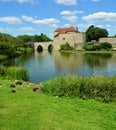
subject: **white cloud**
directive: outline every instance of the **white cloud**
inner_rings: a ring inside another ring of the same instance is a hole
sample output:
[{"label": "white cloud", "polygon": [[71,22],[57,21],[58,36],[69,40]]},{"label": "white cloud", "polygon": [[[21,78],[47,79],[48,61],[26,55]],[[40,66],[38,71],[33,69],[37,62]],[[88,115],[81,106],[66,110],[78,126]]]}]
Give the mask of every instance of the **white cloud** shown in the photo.
[{"label": "white cloud", "polygon": [[29,32],[36,30],[34,29],[36,28],[30,27],[21,27],[23,28],[20,28],[16,31],[22,32],[26,32],[24,33]]},{"label": "white cloud", "polygon": [[59,4],[68,5],[68,6],[71,5],[76,5],[77,4],[77,0],[55,0],[55,2]]},{"label": "white cloud", "polygon": [[91,25],[89,24],[77,24],[77,27],[80,28],[86,29],[87,28]]},{"label": "white cloud", "polygon": [[0,1],[7,2],[17,2],[21,4],[24,3],[31,3],[32,4],[36,2],[36,4],[38,0],[0,0]]},{"label": "white cloud", "polygon": [[82,19],[90,23],[92,22],[96,23],[94,22],[116,22],[116,13],[110,12],[96,12],[98,13],[91,14],[87,16],[82,17]]},{"label": "white cloud", "polygon": [[13,28],[6,28],[6,31],[11,33],[15,30]]},{"label": "white cloud", "polygon": [[11,33],[15,30],[12,28],[0,28],[0,32],[4,33],[8,32],[6,33]]},{"label": "white cloud", "polygon": [[40,20],[36,19],[38,20],[33,20],[32,23],[40,25],[49,25],[56,24],[60,23],[60,21],[54,18],[49,18],[51,19],[44,19]]},{"label": "white cloud", "polygon": [[64,15],[73,15],[77,14],[77,11],[63,11],[59,14]]},{"label": "white cloud", "polygon": [[1,28],[0,26],[0,32],[4,32],[4,28]]},{"label": "white cloud", "polygon": [[34,0],[16,0],[17,2],[22,3],[34,3]]},{"label": "white cloud", "polygon": [[59,14],[61,14],[63,19],[68,20],[70,22],[76,22],[77,20],[77,15],[75,14],[79,14],[84,12],[83,11],[79,11],[73,10],[75,11],[63,11]]},{"label": "white cloud", "polygon": [[60,21],[54,18],[44,19],[40,20],[42,19],[34,19],[33,17],[25,16],[27,15],[22,15],[22,19],[28,22],[30,22],[34,24],[41,25],[48,25],[50,27],[55,28],[59,25],[57,24],[61,22]]},{"label": "white cloud", "polygon": [[110,25],[106,25],[107,28],[110,28],[112,26]]},{"label": "white cloud", "polygon": [[34,19],[31,17],[24,15],[22,15],[22,19],[28,22],[32,22]]},{"label": "white cloud", "polygon": [[71,24],[68,24],[68,23],[63,26],[65,27],[71,27]]},{"label": "white cloud", "polygon": [[0,22],[5,22],[9,24],[21,24],[22,22],[18,17],[10,16],[8,17],[0,17]]},{"label": "white cloud", "polygon": [[102,28],[103,28],[103,25],[97,25],[97,27]]},{"label": "white cloud", "polygon": [[69,21],[70,22],[76,22],[77,20],[77,16],[73,15],[75,16],[62,16],[62,18]]},{"label": "white cloud", "polygon": [[55,24],[50,24],[49,28],[50,27],[53,28],[57,28],[58,26],[58,25],[54,23]]},{"label": "white cloud", "polygon": [[64,15],[75,15],[81,13],[83,13],[83,11],[78,11],[74,10],[76,11],[63,11],[59,14]]},{"label": "white cloud", "polygon": [[98,2],[102,0],[100,0],[91,0],[94,2]]}]

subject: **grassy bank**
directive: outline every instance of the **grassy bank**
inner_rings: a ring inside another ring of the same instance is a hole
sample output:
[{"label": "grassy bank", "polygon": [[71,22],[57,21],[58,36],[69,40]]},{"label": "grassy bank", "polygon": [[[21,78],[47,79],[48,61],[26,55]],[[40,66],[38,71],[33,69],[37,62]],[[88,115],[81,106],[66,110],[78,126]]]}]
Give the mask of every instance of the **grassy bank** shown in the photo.
[{"label": "grassy bank", "polygon": [[20,67],[14,66],[12,67],[0,67],[0,76],[6,79],[15,79],[27,81],[29,80],[29,73],[27,69],[23,67]]},{"label": "grassy bank", "polygon": [[99,101],[108,102],[115,102],[116,100],[116,76],[111,77],[107,76],[100,76],[84,77],[80,77],[73,75],[75,76],[64,76],[58,77],[54,79],[47,81],[41,84],[41,89],[44,93],[56,96],[63,97],[69,97],[73,98],[76,97],[84,99],[84,100],[89,99],[94,99]]},{"label": "grassy bank", "polygon": [[[17,81],[6,80],[0,79],[0,130],[115,130],[116,128],[116,117],[115,115],[116,111],[116,107],[114,103],[109,103],[105,104],[94,100],[84,100],[73,98],[74,99],[62,97],[63,98],[61,98],[57,96],[53,96],[42,94],[39,90],[35,92],[34,93],[33,88],[38,87],[37,85],[24,82],[23,81],[21,85],[16,85]],[[15,87],[13,88],[8,86],[14,83]],[[10,90],[15,89],[15,93]]]},{"label": "grassy bank", "polygon": [[30,47],[27,48],[21,47],[17,49],[17,53],[20,54],[30,53],[34,51],[33,48],[28,48]]}]

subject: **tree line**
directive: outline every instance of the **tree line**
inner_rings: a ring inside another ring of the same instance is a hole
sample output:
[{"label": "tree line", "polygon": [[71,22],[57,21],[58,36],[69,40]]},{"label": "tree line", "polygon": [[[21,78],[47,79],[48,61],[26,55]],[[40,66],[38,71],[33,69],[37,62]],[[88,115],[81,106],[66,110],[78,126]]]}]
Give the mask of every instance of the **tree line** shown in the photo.
[{"label": "tree line", "polygon": [[24,47],[25,53],[28,46],[29,48],[29,43],[32,42],[38,42],[51,41],[51,39],[44,34],[42,33],[39,35],[20,35],[16,37],[13,36],[9,34],[1,33],[0,34],[0,55],[7,55],[8,57],[12,57],[17,56],[17,54],[21,53],[21,52],[20,48],[22,47],[23,49]]},{"label": "tree line", "polygon": [[27,44],[29,42],[38,42],[51,41],[51,39],[44,34],[42,33],[39,35],[20,35],[16,37],[13,36],[9,34],[1,33],[0,34],[0,45],[1,49],[11,46],[11,47],[16,46],[25,46],[25,44]]}]

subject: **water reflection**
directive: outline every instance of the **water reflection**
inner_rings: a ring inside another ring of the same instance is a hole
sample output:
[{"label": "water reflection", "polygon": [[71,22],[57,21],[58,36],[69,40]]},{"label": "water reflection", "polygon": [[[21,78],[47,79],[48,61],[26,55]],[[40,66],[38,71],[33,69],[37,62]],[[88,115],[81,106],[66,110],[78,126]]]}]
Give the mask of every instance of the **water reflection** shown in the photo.
[{"label": "water reflection", "polygon": [[8,59],[2,62],[1,65],[6,66],[19,66],[21,64],[19,63],[24,64],[26,62],[27,62],[32,58],[34,58],[34,54],[32,52],[31,54],[23,55],[17,58]]},{"label": "water reflection", "polygon": [[85,62],[91,67],[98,66],[105,67],[107,65],[108,59],[111,59],[112,55],[111,53],[85,53],[84,56]]},{"label": "water reflection", "polygon": [[[58,70],[63,72],[63,73],[67,74],[67,73],[80,75],[83,76],[101,75],[116,75],[116,70],[114,66],[115,65],[116,67],[116,55],[115,51],[114,53],[94,53],[96,52],[92,53],[80,52],[66,53],[62,53],[64,52],[60,53],[58,52],[54,54],[55,58],[54,56],[55,65],[58,69]],[[112,71],[111,69],[112,67]]]},{"label": "water reflection", "polygon": [[62,53],[57,52],[55,53],[54,54],[54,59],[55,65],[58,69],[64,71],[62,70],[66,70],[66,69],[71,71],[74,72],[75,72],[76,68],[77,70],[79,66],[83,66],[83,55],[85,54],[81,53],[75,53],[71,52],[73,53],[67,52],[68,53],[60,52]]},{"label": "water reflection", "polygon": [[116,52],[110,53],[95,53],[77,52],[71,52],[65,53],[56,51],[52,52],[51,53],[47,51],[43,51],[42,53],[35,52],[35,53],[27,55],[22,56],[18,58],[6,60],[0,65],[8,66],[12,66],[14,65],[26,67],[29,70],[30,74],[30,81],[36,83],[44,81],[54,77],[66,74],[67,75],[71,74],[75,74],[81,76],[102,75],[116,75]]}]

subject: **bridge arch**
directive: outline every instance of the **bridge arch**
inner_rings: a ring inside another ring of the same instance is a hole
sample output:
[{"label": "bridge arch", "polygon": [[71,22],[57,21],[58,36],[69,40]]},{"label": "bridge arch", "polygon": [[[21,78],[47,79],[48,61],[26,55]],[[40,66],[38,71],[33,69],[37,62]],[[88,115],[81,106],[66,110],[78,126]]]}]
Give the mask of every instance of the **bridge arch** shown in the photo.
[{"label": "bridge arch", "polygon": [[50,52],[53,51],[53,45],[51,43],[48,47],[48,51]]},{"label": "bridge arch", "polygon": [[37,48],[37,52],[42,52],[43,50],[43,48],[40,44]]},{"label": "bridge arch", "polygon": [[[50,51],[48,50],[53,50],[53,41],[49,41],[51,42],[35,42],[34,45],[34,50],[39,51],[37,50],[46,50]],[[44,49],[42,49],[42,48],[43,48]]]}]

